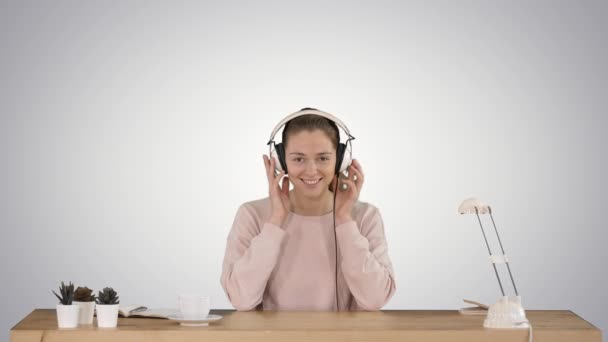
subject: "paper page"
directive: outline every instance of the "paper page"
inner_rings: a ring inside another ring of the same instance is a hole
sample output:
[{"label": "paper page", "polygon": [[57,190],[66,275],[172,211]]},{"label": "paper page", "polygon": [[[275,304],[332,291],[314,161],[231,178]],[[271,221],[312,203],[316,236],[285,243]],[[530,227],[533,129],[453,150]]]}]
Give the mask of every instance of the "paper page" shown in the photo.
[{"label": "paper page", "polygon": [[148,309],[144,311],[136,312],[131,314],[131,316],[136,317],[136,316],[141,317],[149,317],[164,318],[168,318],[169,315],[172,315],[179,314],[180,311],[178,309],[164,308],[156,308],[152,309]]}]

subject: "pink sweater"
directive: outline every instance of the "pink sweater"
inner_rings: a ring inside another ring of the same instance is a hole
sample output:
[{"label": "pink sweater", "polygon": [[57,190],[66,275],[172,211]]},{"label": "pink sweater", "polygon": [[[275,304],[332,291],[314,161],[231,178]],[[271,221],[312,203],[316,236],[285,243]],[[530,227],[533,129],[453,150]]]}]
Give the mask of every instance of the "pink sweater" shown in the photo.
[{"label": "pink sweater", "polygon": [[[332,213],[320,216],[306,216],[290,213],[283,228],[264,221],[270,216],[270,201],[268,197],[242,204],[237,211],[232,228],[228,236],[220,282],[228,298],[237,310],[287,310],[332,311],[336,310],[335,289],[335,250]],[[353,220],[336,227],[338,246],[338,284],[340,311],[380,310],[393,295],[396,289],[394,274],[389,256],[382,220],[378,209],[369,203],[357,202],[352,213]]]}]

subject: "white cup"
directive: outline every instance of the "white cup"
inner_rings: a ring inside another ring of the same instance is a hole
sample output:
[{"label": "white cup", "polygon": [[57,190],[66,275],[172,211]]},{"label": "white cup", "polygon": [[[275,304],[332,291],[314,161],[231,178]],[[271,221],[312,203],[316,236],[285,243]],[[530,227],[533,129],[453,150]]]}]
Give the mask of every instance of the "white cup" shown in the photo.
[{"label": "white cup", "polygon": [[207,317],[209,313],[210,309],[210,297],[198,294],[180,294],[178,298],[179,302],[180,311],[184,319],[202,319]]}]

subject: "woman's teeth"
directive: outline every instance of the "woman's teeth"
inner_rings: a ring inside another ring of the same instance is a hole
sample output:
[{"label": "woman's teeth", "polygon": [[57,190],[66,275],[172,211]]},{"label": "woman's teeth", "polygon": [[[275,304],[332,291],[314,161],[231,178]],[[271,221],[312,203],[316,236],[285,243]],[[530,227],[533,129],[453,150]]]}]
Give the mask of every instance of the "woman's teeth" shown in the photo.
[{"label": "woman's teeth", "polygon": [[317,184],[320,180],[321,179],[314,180],[310,181],[312,180],[308,180],[302,179],[304,183],[305,182],[307,184],[312,185]]}]

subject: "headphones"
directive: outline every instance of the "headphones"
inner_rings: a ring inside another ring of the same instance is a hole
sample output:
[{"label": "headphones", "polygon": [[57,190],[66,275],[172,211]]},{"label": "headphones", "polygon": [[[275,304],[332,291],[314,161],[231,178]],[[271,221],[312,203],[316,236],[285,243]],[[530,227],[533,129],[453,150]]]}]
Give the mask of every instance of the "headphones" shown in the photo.
[{"label": "headphones", "polygon": [[[338,142],[336,158],[335,175],[345,171],[350,165],[352,161],[352,146],[350,141],[355,139],[350,133],[346,125],[338,118],[328,113],[312,108],[304,108],[299,111],[289,115],[280,122],[274,129],[267,144],[270,146],[270,155],[275,161],[275,173],[279,173],[284,170],[286,175],[288,173],[284,146],[283,142],[278,144],[274,142],[274,138],[280,128],[287,124],[291,120],[296,117],[308,114],[312,114],[324,117],[330,120],[345,131],[348,137],[346,143],[340,143],[340,134],[338,129]],[[333,191],[333,213],[335,252],[335,286],[336,310],[340,312],[337,274],[338,272],[338,259],[337,238],[335,220],[335,201],[337,192],[335,188]]]},{"label": "headphones", "polygon": [[336,154],[336,165],[334,174],[345,171],[352,162],[352,146],[350,141],[355,139],[350,133],[346,125],[338,118],[328,113],[312,108],[304,108],[299,111],[289,115],[279,122],[272,132],[268,144],[270,149],[269,156],[275,159],[275,170],[278,173],[284,170],[286,175],[288,172],[285,153],[285,146],[283,142],[276,144],[274,138],[280,128],[287,124],[290,120],[303,115],[312,114],[324,117],[328,119],[344,130],[348,137],[348,140],[344,143],[340,143],[340,135],[338,130],[338,144]]}]

